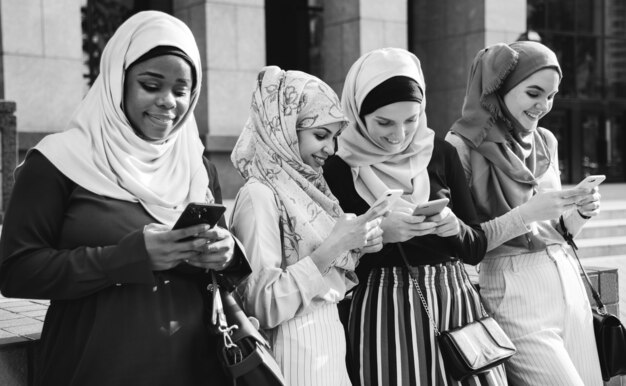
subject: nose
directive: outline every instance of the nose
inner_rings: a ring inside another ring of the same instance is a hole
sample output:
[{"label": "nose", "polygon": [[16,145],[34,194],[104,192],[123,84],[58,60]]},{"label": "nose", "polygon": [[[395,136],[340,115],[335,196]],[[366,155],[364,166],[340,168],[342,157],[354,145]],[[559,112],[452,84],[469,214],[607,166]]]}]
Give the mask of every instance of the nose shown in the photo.
[{"label": "nose", "polygon": [[336,139],[332,139],[334,140],[328,142],[324,145],[323,150],[328,156],[334,155],[337,149],[337,143]]},{"label": "nose", "polygon": [[548,100],[546,99],[542,99],[538,101],[537,101],[535,105],[536,107],[537,108],[544,111],[547,109],[548,104]]},{"label": "nose", "polygon": [[175,107],[176,103],[176,102],[175,98],[173,94],[169,92],[168,92],[161,94],[158,98],[156,102],[159,107],[166,109],[171,109]]}]

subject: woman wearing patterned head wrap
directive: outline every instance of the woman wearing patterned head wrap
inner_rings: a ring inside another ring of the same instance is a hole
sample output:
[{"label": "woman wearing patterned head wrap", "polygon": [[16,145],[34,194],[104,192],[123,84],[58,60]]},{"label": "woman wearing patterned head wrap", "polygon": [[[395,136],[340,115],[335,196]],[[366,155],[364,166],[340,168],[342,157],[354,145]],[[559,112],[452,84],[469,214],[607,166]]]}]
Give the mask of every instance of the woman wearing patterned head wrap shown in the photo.
[{"label": "woman wearing patterned head wrap", "polygon": [[591,191],[574,189],[562,191],[560,182],[556,139],[551,132],[538,126],[538,121],[550,111],[562,76],[556,54],[538,42],[516,42],[509,45],[500,43],[479,51],[473,63],[468,82],[462,116],[452,127],[446,139],[457,147],[488,242],[488,251],[480,271],[480,285],[486,308],[499,322],[519,350],[507,363],[507,374],[514,385],[601,385],[602,381],[593,333],[590,307],[577,267],[565,245],[559,220],[561,215],[568,230],[576,235],[588,218],[599,213],[599,195],[596,188]]},{"label": "woman wearing patterned head wrap", "polygon": [[[203,225],[173,231],[169,230],[188,203],[221,201],[215,168],[205,160],[192,112],[198,100],[202,71],[198,49],[190,29],[180,20],[161,12],[149,11],[136,14],[121,25],[106,46],[101,59],[101,73],[75,113],[66,131],[48,136],[29,152],[20,168],[2,230],[0,283],[5,296],[51,299],[42,334],[35,384],[56,385],[174,385],[223,384],[224,380],[204,323],[204,283],[207,267],[220,271],[223,284],[232,287],[250,271],[228,230],[218,227],[209,230]],[[227,274],[221,270],[238,261],[237,269]],[[191,242],[181,240],[193,235]]]},{"label": "woman wearing patterned head wrap", "polygon": [[268,330],[275,355],[289,385],[348,385],[349,381],[345,365],[345,335],[338,316],[337,304],[355,283],[354,270],[359,255],[351,250],[375,251],[381,248],[382,232],[378,225],[385,208],[378,206],[364,216],[344,215],[322,176],[322,164],[335,152],[336,140],[347,122],[335,93],[318,78],[299,71],[284,71],[272,65],[260,71],[253,96],[250,117],[232,153],[232,162],[246,180],[237,197],[231,223],[233,231],[245,246],[254,272],[240,288],[240,294],[247,311],[258,318],[263,328]]},{"label": "woman wearing patterned head wrap", "polygon": [[[351,123],[339,140],[339,152],[324,166],[324,175],[345,212],[364,213],[378,196],[388,188],[404,190],[404,194],[381,223],[384,247],[380,252],[364,255],[357,269],[360,283],[354,292],[349,321],[350,348],[353,382],[362,385],[505,385],[506,381],[503,365],[461,383],[453,380],[446,372],[430,318],[424,309],[411,277],[416,278],[438,329],[445,330],[460,326],[482,316],[480,300],[464,272],[463,262],[476,264],[483,258],[487,241],[479,226],[456,151],[443,140],[435,138],[434,133],[427,125],[425,84],[419,60],[411,52],[396,48],[384,48],[367,53],[355,62],[348,73],[344,86],[342,102]],[[428,218],[411,215],[416,205],[438,198],[449,198],[449,206],[440,213]],[[403,261],[401,250],[405,254],[411,271]]]}]

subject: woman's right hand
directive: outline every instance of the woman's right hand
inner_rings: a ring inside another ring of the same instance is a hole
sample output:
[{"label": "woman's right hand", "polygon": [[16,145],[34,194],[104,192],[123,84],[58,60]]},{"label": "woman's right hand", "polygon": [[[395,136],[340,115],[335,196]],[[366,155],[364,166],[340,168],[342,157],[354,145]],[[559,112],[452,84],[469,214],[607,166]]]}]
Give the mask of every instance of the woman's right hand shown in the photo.
[{"label": "woman's right hand", "polygon": [[426,216],[415,216],[409,208],[394,210],[394,211],[384,218],[381,224],[381,228],[383,229],[383,243],[392,243],[403,242],[417,236],[423,236],[434,232],[436,228],[437,223],[424,221]]},{"label": "woman's right hand", "polygon": [[[165,225],[153,223],[149,224],[144,227],[144,237],[146,249],[150,259],[151,265],[153,271],[158,271],[170,269],[184,261],[197,255],[197,249],[204,246],[207,241],[203,238],[197,238],[195,237],[210,229],[209,225],[202,224],[176,230],[171,230],[171,228]],[[188,237],[193,237],[190,240],[180,241]]]},{"label": "woman's right hand", "polygon": [[556,219],[566,211],[577,207],[577,202],[584,199],[589,190],[578,188],[573,189],[548,191],[537,193],[527,202],[519,206],[519,213],[527,226],[534,222],[539,221],[551,220]]},{"label": "woman's right hand", "polygon": [[322,243],[310,256],[313,261],[321,272],[324,272],[332,262],[342,254],[349,250],[360,249],[366,253],[371,253],[382,249],[382,231],[380,227],[381,220],[388,212],[388,205],[382,204],[375,207],[371,208],[365,213],[359,216],[352,214],[345,214],[338,218],[328,237]]}]

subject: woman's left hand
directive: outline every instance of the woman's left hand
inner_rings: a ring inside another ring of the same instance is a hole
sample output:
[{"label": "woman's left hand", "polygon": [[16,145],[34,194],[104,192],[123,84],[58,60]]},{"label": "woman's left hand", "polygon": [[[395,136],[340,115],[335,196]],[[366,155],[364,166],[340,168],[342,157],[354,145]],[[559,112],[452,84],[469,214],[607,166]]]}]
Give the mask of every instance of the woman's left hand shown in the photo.
[{"label": "woman's left hand", "polygon": [[437,224],[435,229],[433,233],[441,237],[448,237],[456,235],[460,232],[460,226],[459,221],[455,214],[449,207],[446,207],[438,214],[427,218],[426,221],[433,222]]},{"label": "woman's left hand", "polygon": [[593,217],[598,215],[600,211],[600,201],[601,195],[600,195],[598,187],[594,187],[594,188],[590,190],[588,195],[584,196],[584,198],[576,203],[578,211],[584,216]]},{"label": "woman's left hand", "polygon": [[196,255],[192,256],[186,260],[187,263],[198,268],[209,269],[213,269],[219,271],[228,267],[232,260],[234,255],[234,249],[235,243],[230,232],[228,230],[215,226],[209,230],[198,235],[198,238],[206,239],[206,243],[196,249]]}]

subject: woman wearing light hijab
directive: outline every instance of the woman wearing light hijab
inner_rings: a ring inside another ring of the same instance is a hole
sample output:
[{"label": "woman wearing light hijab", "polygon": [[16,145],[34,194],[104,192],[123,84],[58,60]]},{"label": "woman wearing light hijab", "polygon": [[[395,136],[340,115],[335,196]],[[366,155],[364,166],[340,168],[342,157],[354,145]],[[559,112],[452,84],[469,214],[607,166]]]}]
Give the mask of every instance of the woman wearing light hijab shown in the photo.
[{"label": "woman wearing light hijab", "polygon": [[336,140],[347,123],[336,94],[318,78],[299,71],[285,71],[270,65],[259,73],[253,96],[250,115],[231,157],[234,165],[247,181],[237,196],[231,222],[233,232],[245,246],[254,272],[238,290],[248,313],[258,318],[262,328],[267,329],[274,353],[289,386],[337,386],[350,384],[345,363],[346,348],[344,330],[338,315],[337,304],[355,283],[354,269],[361,251],[378,251],[382,245],[382,232],[378,225],[387,207],[377,206],[363,216],[345,215],[330,192],[322,174],[322,167],[326,159],[335,152]]},{"label": "woman wearing light hijab", "polygon": [[[471,69],[461,118],[454,123],[446,139],[457,147],[488,243],[488,251],[480,270],[480,288],[487,310],[497,320],[515,344],[518,351],[507,363],[507,374],[514,385],[603,385],[593,332],[591,309],[576,264],[566,246],[562,234],[566,231],[576,235],[587,220],[599,212],[599,195],[596,188],[592,190],[579,189],[561,190],[556,139],[550,131],[538,126],[538,121],[551,110],[562,75],[556,54],[540,43],[524,41],[508,45],[500,43],[477,52]],[[561,227],[559,217],[563,220],[566,230]]]},{"label": "woman wearing light hijab", "polygon": [[[353,294],[349,320],[350,352],[353,383],[361,385],[505,385],[506,381],[503,365],[463,382],[454,381],[447,373],[439,349],[433,325],[439,330],[446,330],[461,326],[483,316],[479,297],[463,268],[463,263],[476,264],[483,258],[486,247],[486,239],[478,223],[458,157],[453,147],[435,136],[427,124],[425,112],[426,90],[419,60],[410,52],[397,48],[385,48],[372,51],[360,57],[349,70],[343,89],[342,104],[351,123],[339,139],[337,155],[324,165],[324,176],[345,212],[362,213],[387,189],[401,189],[405,193],[381,222],[384,247],[380,252],[363,255],[357,268],[359,284]],[[442,212],[427,218],[412,215],[416,205],[438,198],[449,198],[449,204]],[[432,318],[426,313],[412,278],[416,278]]]},{"label": "woman wearing light hijab", "polygon": [[66,131],[47,136],[29,152],[20,166],[2,229],[0,280],[3,295],[11,297],[51,299],[40,342],[35,385],[225,385],[204,321],[207,269],[218,270],[222,284],[231,288],[249,272],[249,266],[224,225],[208,230],[204,224],[174,231],[170,229],[188,203],[220,201],[216,171],[202,158],[203,148],[192,113],[199,96],[202,71],[198,49],[190,29],[181,21],[161,12],[149,11],[134,15],[121,25],[107,44],[102,55],[100,75],[74,114]]}]

